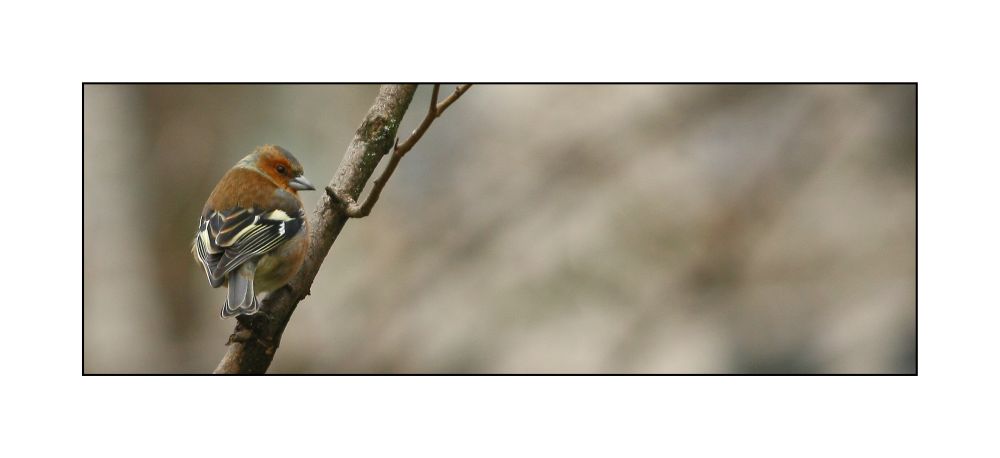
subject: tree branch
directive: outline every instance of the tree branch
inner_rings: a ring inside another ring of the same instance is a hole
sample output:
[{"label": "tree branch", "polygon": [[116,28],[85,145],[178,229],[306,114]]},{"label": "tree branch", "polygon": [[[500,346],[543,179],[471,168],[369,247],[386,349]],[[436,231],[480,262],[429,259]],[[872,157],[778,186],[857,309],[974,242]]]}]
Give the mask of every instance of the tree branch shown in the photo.
[{"label": "tree branch", "polygon": [[421,138],[436,118],[440,116],[444,111],[470,88],[471,84],[459,85],[452,94],[439,104],[437,103],[440,85],[435,83],[433,90],[427,114],[421,123],[402,144],[397,137],[389,163],[379,177],[374,180],[372,188],[365,202],[360,204],[350,195],[342,189],[331,186],[326,187],[327,194],[340,208],[341,212],[352,218],[361,218],[369,215],[374,205],[378,200],[383,189],[402,158]]},{"label": "tree branch", "polygon": [[[286,286],[274,292],[263,301],[261,313],[237,316],[237,325],[227,344],[228,350],[215,370],[216,374],[264,373],[269,366],[279,345],[282,334],[298,303],[310,293],[310,288],[327,254],[349,217],[348,207],[331,193],[321,198],[309,220],[309,250],[302,266]],[[339,196],[354,203],[382,157],[392,149],[393,155],[390,164],[392,170],[401,158],[420,138],[430,125],[427,117],[402,146],[395,141],[398,127],[414,95],[417,85],[382,85],[375,101],[357,131],[327,189],[341,190]],[[431,110],[434,114],[430,121],[467,90],[469,85],[462,85],[440,105],[432,105]],[[369,213],[390,174],[390,170],[378,178],[384,181],[374,183],[372,193],[364,205]],[[435,104],[439,85],[435,85],[433,100]]]}]

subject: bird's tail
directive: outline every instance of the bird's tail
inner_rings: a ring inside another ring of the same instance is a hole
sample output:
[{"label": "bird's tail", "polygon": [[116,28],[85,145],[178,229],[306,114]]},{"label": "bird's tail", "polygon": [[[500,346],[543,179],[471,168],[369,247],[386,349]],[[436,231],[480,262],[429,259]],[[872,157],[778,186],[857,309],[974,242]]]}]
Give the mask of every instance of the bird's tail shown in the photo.
[{"label": "bird's tail", "polygon": [[251,315],[257,312],[259,308],[259,304],[254,293],[253,282],[256,267],[256,263],[252,262],[246,262],[237,269],[228,274],[228,296],[221,312],[221,317],[226,318],[242,314]]}]

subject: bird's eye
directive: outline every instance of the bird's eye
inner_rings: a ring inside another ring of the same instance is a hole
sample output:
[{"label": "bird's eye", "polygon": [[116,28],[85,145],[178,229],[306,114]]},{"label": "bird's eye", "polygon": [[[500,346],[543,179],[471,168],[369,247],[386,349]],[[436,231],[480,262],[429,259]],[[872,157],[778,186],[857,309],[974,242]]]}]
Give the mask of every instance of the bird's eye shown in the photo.
[{"label": "bird's eye", "polygon": [[286,170],[285,166],[281,165],[277,165],[276,168],[276,169],[279,173],[283,174],[287,171]]}]

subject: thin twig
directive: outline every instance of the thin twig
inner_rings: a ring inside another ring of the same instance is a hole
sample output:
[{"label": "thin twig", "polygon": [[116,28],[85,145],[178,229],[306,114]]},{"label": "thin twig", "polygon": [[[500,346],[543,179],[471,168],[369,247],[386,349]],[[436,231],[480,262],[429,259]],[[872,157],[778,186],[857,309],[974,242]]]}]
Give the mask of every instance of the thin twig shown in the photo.
[{"label": "thin twig", "polygon": [[373,181],[372,188],[364,202],[360,204],[345,193],[331,187],[327,187],[326,191],[333,201],[337,203],[344,214],[352,218],[361,218],[369,215],[374,205],[378,200],[383,189],[404,155],[409,152],[429,128],[436,118],[440,116],[444,111],[470,88],[472,84],[464,84],[456,87],[455,91],[439,104],[438,100],[440,84],[434,84],[427,114],[420,124],[402,144],[397,137],[389,162],[381,174]]},{"label": "thin twig", "polygon": [[463,84],[456,87],[455,91],[439,104],[438,104],[436,108],[438,116],[453,103],[467,91],[472,85],[470,84]]}]

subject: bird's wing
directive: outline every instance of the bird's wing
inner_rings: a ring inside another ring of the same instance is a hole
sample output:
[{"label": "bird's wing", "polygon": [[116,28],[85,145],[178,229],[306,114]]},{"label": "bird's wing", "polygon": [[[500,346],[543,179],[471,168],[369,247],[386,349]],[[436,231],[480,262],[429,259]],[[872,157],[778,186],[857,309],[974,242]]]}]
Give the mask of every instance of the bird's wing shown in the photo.
[{"label": "bird's wing", "polygon": [[198,235],[195,242],[197,255],[204,266],[210,282],[214,288],[220,285],[227,274],[245,262],[263,255],[295,236],[301,229],[304,222],[304,213],[300,210],[291,216],[283,210],[264,211],[244,208],[234,208],[229,210],[208,212],[202,219]]}]

